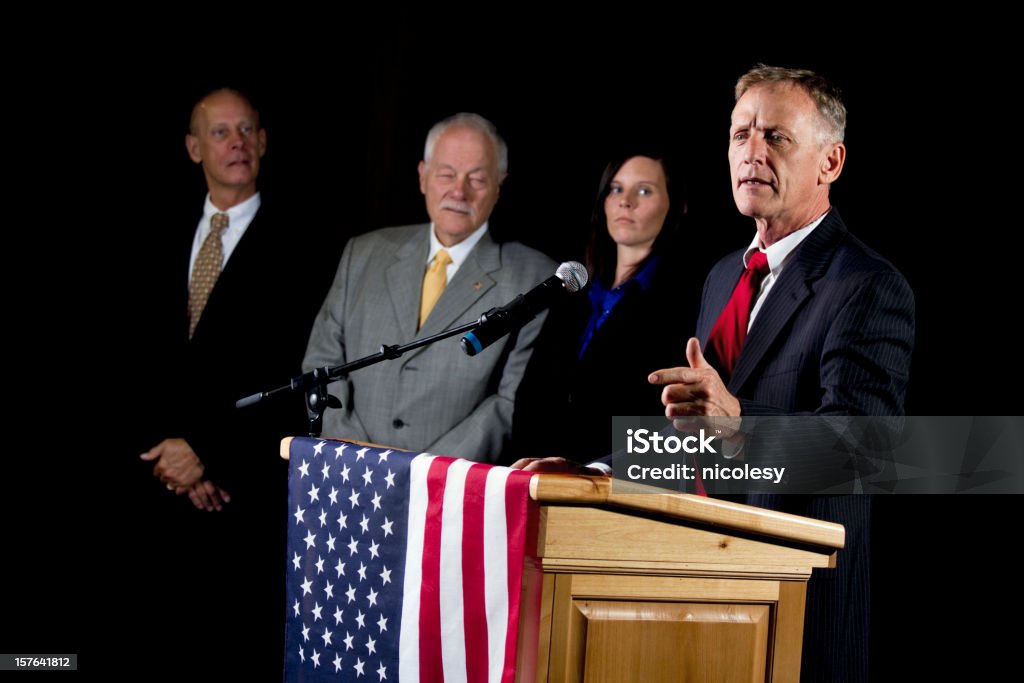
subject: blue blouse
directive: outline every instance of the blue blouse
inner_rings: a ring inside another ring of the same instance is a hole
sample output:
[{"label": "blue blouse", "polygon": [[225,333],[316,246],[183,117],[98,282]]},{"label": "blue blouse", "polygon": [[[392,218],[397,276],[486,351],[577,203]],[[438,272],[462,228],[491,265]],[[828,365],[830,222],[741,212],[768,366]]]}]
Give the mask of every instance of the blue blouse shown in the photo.
[{"label": "blue blouse", "polygon": [[608,289],[600,277],[594,278],[588,291],[591,307],[591,314],[581,339],[578,359],[582,358],[589,344],[597,331],[607,319],[616,305],[621,301],[625,294],[627,286],[635,281],[644,292],[650,285],[659,258],[656,256],[649,259],[646,265],[628,280],[616,287]]}]

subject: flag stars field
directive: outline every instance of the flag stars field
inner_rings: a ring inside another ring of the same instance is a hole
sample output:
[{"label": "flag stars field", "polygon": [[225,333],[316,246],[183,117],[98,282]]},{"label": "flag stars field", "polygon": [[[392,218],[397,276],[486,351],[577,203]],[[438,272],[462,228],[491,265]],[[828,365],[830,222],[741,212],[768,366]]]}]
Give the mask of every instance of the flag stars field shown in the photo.
[{"label": "flag stars field", "polygon": [[[521,554],[524,523],[506,525],[504,518],[507,501],[521,496],[524,520],[529,475],[452,459],[317,439],[295,438],[291,446],[288,509],[295,523],[289,523],[285,662],[285,680],[291,683],[324,681],[385,680],[458,680],[466,675],[442,673],[440,653],[421,656],[426,648],[445,645],[437,640],[441,625],[430,627],[426,637],[418,632],[419,618],[405,623],[410,606],[419,613],[420,601],[436,599],[441,591],[426,585],[435,578],[421,572],[431,562],[463,562],[459,552],[438,555],[440,541],[421,519],[429,508],[437,509],[445,490],[445,471],[462,478],[451,489],[469,494],[470,479],[496,491],[503,520],[495,533],[484,522],[473,522],[478,534],[518,536]],[[519,592],[510,590],[505,571],[522,571],[502,554],[497,561],[503,573],[476,577],[481,599],[496,585],[505,606],[493,611],[483,604],[465,619],[466,640],[462,652],[482,660],[488,682],[507,683],[509,667],[505,652],[515,652]],[[426,662],[428,669],[405,673],[406,661]],[[506,496],[505,481],[526,482]],[[444,534],[449,532],[449,505],[445,498]],[[450,529],[454,539],[462,536],[462,520]],[[440,472],[439,486],[424,477]],[[411,657],[403,656],[408,638],[411,644]],[[493,624],[486,620],[491,613],[502,616]],[[484,501],[483,487],[471,500]],[[415,497],[429,494],[431,503]],[[410,561],[416,569],[410,576]]]}]

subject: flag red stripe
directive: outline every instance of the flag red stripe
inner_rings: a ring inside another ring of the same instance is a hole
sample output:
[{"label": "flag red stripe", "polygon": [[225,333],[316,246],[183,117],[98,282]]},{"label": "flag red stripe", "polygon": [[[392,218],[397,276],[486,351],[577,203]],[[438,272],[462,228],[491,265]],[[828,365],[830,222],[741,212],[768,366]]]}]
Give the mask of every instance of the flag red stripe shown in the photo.
[{"label": "flag red stripe", "polygon": [[437,457],[431,464],[427,477],[427,491],[428,499],[425,523],[419,622],[419,643],[420,681],[443,681],[443,669],[441,653],[441,633],[439,588],[440,582],[440,555],[443,501],[446,475],[453,459]]},{"label": "flag red stripe", "polygon": [[507,535],[508,579],[508,626],[506,644],[504,673],[502,679],[502,683],[514,683],[515,673],[519,614],[526,532],[525,526],[528,518],[527,509],[530,501],[529,488],[532,474],[521,471],[510,472],[506,485],[505,494]]},{"label": "flag red stripe", "polygon": [[467,683],[486,683],[488,676],[488,635],[485,588],[484,533],[484,496],[489,467],[483,466],[474,466],[467,472],[463,508],[462,565]]}]

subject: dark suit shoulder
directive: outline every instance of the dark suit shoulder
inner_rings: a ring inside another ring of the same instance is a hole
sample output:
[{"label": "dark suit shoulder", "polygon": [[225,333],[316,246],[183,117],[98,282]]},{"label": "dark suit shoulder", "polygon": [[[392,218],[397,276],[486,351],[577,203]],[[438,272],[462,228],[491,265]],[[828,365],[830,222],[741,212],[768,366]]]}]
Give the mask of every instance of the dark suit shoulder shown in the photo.
[{"label": "dark suit shoulder", "polygon": [[833,208],[818,227],[802,242],[794,253],[794,260],[812,277],[827,271],[831,277],[838,273],[851,274],[857,272],[899,272],[892,264],[850,232],[839,214],[838,209]]},{"label": "dark suit shoulder", "polygon": [[868,246],[853,234],[847,232],[844,238],[837,247],[835,257],[836,264],[844,268],[854,268],[860,271],[871,272],[890,272],[899,273],[899,271],[891,262]]}]

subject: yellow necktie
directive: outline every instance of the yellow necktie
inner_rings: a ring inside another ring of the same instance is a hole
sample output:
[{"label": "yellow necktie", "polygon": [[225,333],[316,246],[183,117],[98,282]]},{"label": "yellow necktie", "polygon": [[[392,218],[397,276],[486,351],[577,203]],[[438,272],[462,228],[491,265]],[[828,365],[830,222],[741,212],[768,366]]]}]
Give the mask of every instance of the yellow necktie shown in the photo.
[{"label": "yellow necktie", "polygon": [[211,230],[201,246],[194,263],[189,288],[189,311],[190,315],[189,338],[191,339],[213,288],[221,272],[223,259],[222,234],[229,224],[229,216],[225,213],[216,213],[211,218]]},{"label": "yellow necktie", "polygon": [[419,318],[419,328],[423,325],[435,305],[446,285],[447,279],[446,267],[451,261],[449,253],[442,248],[435,256],[425,274],[423,282]]}]

